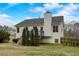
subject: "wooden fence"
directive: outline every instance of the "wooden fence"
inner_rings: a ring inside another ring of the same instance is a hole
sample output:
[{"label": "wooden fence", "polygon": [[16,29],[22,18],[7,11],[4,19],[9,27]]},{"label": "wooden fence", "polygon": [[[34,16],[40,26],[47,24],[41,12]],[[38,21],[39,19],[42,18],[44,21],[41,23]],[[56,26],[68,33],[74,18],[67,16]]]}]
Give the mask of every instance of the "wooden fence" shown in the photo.
[{"label": "wooden fence", "polygon": [[79,46],[79,38],[61,38],[61,44],[71,46]]}]

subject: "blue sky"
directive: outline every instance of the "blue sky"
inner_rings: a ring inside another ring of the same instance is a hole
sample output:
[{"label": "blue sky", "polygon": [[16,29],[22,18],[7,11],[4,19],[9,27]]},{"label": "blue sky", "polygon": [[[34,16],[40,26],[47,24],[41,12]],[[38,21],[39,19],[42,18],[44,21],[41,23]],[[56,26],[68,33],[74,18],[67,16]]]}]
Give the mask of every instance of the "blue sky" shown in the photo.
[{"label": "blue sky", "polygon": [[48,11],[52,12],[52,16],[64,16],[64,20],[66,23],[74,20],[77,21],[79,21],[79,3],[0,3],[0,25],[5,25],[12,26],[26,19],[35,18],[44,17],[44,13],[47,11]]}]

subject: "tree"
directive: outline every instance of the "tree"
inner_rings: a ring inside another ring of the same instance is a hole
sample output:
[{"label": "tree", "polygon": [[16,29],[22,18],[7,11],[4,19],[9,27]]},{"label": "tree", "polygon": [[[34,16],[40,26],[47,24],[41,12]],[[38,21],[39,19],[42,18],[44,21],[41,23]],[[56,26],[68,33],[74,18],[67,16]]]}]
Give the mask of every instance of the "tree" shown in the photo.
[{"label": "tree", "polygon": [[39,45],[39,38],[38,31],[37,27],[33,27],[33,29],[31,31],[31,44],[32,46],[36,46]]},{"label": "tree", "polygon": [[23,29],[22,38],[22,45],[25,45],[25,38],[26,40],[25,33],[25,28]]},{"label": "tree", "polygon": [[44,38],[44,34],[43,27],[41,27],[40,32],[40,39],[43,39]]},{"label": "tree", "polygon": [[29,45],[29,31],[27,27],[26,26],[23,30],[22,37],[22,45]]},{"label": "tree", "polygon": [[9,38],[10,34],[4,30],[0,30],[0,43],[3,43],[5,41],[9,41]]},{"label": "tree", "polygon": [[34,43],[34,37],[33,30],[34,32],[33,28],[31,31],[30,39],[30,43],[33,47]]},{"label": "tree", "polygon": [[30,44],[29,38],[30,36],[28,28],[26,26],[25,30],[26,28],[25,36],[26,34],[26,38],[25,42],[27,46]]},{"label": "tree", "polygon": [[35,42],[36,44],[34,45],[38,46],[39,44],[39,36],[37,26],[35,29]]},{"label": "tree", "polygon": [[[22,45],[27,45],[28,46],[29,45],[34,46],[38,46],[39,44],[39,38],[38,31],[37,27],[34,27],[31,31],[31,33],[29,33],[29,31],[27,27],[23,29],[22,38]],[[29,39],[30,37],[30,41]]]}]

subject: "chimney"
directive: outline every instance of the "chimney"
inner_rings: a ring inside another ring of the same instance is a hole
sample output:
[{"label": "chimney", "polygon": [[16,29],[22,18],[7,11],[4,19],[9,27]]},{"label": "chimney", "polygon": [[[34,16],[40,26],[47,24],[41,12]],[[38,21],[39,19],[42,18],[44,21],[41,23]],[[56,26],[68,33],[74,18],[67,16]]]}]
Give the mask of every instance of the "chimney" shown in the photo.
[{"label": "chimney", "polygon": [[46,36],[51,36],[51,27],[52,17],[52,13],[48,11],[44,14],[44,28],[46,32],[45,33]]}]

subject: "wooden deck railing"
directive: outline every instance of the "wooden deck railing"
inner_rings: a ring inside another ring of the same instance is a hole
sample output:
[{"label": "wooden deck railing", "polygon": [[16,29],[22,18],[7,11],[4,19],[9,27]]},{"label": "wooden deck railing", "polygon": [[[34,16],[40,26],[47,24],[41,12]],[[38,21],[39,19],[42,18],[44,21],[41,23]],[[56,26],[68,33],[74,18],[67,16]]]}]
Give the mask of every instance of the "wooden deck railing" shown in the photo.
[{"label": "wooden deck railing", "polygon": [[79,46],[79,38],[61,38],[61,44],[71,46]]}]

